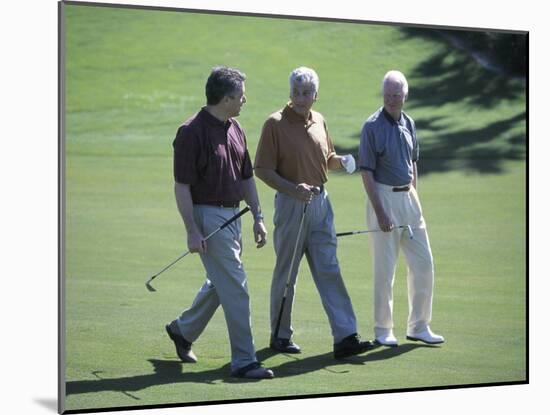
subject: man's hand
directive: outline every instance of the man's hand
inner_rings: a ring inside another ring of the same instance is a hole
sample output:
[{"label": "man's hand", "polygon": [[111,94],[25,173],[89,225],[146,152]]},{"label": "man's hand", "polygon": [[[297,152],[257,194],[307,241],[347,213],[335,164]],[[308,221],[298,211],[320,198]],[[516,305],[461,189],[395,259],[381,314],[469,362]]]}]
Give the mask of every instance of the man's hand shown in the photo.
[{"label": "man's hand", "polygon": [[309,185],[305,183],[299,183],[295,188],[294,194],[297,199],[301,201],[309,204],[312,200],[314,195],[318,195],[320,193],[320,189],[318,187]]},{"label": "man's hand", "polygon": [[356,163],[354,158],[352,154],[348,154],[346,155],[341,157],[341,162],[342,166],[346,171],[348,174],[352,174],[356,169]]},{"label": "man's hand", "polygon": [[189,233],[187,238],[188,248],[191,253],[206,253],[207,249],[207,243],[204,239],[200,232],[192,232],[194,233]]},{"label": "man's hand", "polygon": [[267,231],[263,222],[263,220],[259,219],[261,220],[255,220],[254,222],[253,229],[255,242],[257,243],[257,248],[262,248],[267,242]]},{"label": "man's hand", "polygon": [[377,212],[377,216],[380,229],[384,232],[389,232],[393,230],[394,226],[393,222],[389,216],[387,216],[385,212]]}]

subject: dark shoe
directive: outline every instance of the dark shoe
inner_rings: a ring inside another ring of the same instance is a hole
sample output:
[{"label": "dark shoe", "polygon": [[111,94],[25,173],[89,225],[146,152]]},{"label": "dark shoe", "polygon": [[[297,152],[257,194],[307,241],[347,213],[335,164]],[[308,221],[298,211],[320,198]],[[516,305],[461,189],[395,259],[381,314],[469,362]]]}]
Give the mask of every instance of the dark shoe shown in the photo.
[{"label": "dark shoe", "polygon": [[294,354],[301,353],[300,347],[289,339],[276,338],[276,339],[272,338],[270,344],[270,348],[277,351],[284,353]]},{"label": "dark shoe", "polygon": [[230,374],[234,377],[252,379],[273,379],[274,375],[273,371],[269,369],[263,368],[259,362],[255,362],[235,371]]},{"label": "dark shoe", "polygon": [[165,326],[166,331],[168,335],[175,345],[177,354],[181,361],[185,363],[197,363],[197,358],[191,349],[192,343],[188,342],[181,334],[177,325],[176,321],[172,321],[171,323]]},{"label": "dark shoe", "polygon": [[341,342],[334,344],[334,357],[337,359],[359,354],[363,353],[374,348],[376,346],[370,341],[360,341],[359,335],[355,333],[343,339]]}]

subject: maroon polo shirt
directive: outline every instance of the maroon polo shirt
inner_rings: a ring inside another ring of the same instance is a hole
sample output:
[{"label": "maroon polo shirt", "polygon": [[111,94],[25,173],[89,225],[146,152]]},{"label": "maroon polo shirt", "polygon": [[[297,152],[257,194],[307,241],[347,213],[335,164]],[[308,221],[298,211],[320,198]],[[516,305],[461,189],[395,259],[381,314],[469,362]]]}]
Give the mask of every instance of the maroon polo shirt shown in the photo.
[{"label": "maroon polo shirt", "polygon": [[243,199],[244,195],[241,182],[253,176],[253,170],[246,144],[246,137],[244,131],[236,120],[230,119],[225,122],[219,120],[203,108],[180,126],[173,143],[174,153],[173,165],[174,169],[174,177],[176,182],[190,185],[191,194],[194,204],[209,204],[221,202],[228,203],[237,203]]}]

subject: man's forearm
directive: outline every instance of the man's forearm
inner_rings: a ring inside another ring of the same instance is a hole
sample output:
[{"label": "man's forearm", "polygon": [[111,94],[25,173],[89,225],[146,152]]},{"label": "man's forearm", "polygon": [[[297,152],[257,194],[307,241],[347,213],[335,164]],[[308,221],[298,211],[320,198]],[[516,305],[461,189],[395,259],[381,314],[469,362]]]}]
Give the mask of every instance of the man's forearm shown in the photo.
[{"label": "man's forearm", "polygon": [[261,214],[261,209],[255,181],[254,177],[244,180],[243,183],[244,198],[246,203],[250,207],[253,217],[256,218],[258,214]]},{"label": "man's forearm", "polygon": [[362,173],[363,184],[366,192],[373,207],[378,217],[383,211],[382,204],[381,204],[376,185],[372,172],[364,170],[360,173]]},{"label": "man's forearm", "polygon": [[272,188],[280,192],[293,196],[296,188],[296,184],[289,181],[280,176],[276,171],[269,169],[255,168],[255,175],[265,183]]},{"label": "man's forearm", "polygon": [[343,169],[342,156],[336,155],[334,155],[328,160],[327,165],[329,170],[339,170]]},{"label": "man's forearm", "polygon": [[177,206],[181,216],[183,220],[188,234],[199,232],[195,222],[193,212],[193,203],[189,185],[176,182],[175,185],[175,194]]}]

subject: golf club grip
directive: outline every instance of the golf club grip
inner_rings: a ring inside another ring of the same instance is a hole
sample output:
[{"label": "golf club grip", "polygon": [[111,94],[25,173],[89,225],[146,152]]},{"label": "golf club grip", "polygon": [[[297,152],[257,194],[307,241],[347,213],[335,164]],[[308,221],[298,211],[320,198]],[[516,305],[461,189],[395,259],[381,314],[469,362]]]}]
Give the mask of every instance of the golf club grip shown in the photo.
[{"label": "golf club grip", "polygon": [[246,213],[250,210],[250,207],[248,206],[242,209],[242,210],[227,221],[222,225],[220,226],[219,230],[221,230],[223,229],[240,217]]},{"label": "golf club grip", "polygon": [[356,233],[357,232],[350,231],[352,232],[348,232],[338,233],[337,232],[336,237],[345,236],[352,235]]}]

